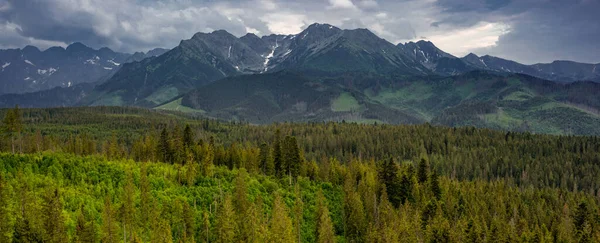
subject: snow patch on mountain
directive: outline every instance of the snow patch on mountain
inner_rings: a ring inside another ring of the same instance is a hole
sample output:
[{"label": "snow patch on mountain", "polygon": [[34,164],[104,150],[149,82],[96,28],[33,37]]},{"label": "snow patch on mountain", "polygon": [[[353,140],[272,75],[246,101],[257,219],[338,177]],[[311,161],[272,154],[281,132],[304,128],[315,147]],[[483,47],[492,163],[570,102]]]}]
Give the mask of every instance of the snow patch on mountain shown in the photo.
[{"label": "snow patch on mountain", "polygon": [[116,66],[119,66],[120,64],[121,63],[117,63],[113,61],[115,60],[108,60],[108,62]]},{"label": "snow patch on mountain", "polygon": [[108,67],[102,67],[106,70],[111,70],[114,68]]},{"label": "snow patch on mountain", "polygon": [[2,65],[2,69],[4,69],[12,64],[9,62],[8,62]]},{"label": "snow patch on mountain", "polygon": [[96,60],[92,59],[89,59],[85,61],[84,64],[88,64],[95,65],[96,64]]},{"label": "snow patch on mountain", "polygon": [[37,72],[39,75],[46,75],[50,76],[51,75],[57,71],[57,69],[50,67],[52,68],[44,69],[38,69]]},{"label": "snow patch on mountain", "polygon": [[279,46],[276,38],[275,44],[276,45],[271,48],[272,49],[270,53],[265,57],[264,68],[264,72],[268,71],[268,64],[270,60],[274,55],[275,51]]},{"label": "snow patch on mountain", "polygon": [[24,62],[30,65],[35,66],[32,62],[28,60],[24,60]]}]

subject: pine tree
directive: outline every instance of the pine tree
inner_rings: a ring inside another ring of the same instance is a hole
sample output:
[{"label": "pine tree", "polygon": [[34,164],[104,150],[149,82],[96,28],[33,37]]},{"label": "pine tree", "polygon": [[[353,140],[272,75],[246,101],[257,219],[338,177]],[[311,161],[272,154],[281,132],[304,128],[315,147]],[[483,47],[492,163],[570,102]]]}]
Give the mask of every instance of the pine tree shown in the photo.
[{"label": "pine tree", "polygon": [[304,204],[302,200],[302,197],[299,184],[295,184],[295,197],[296,197],[293,210],[294,212],[294,227],[297,237],[297,242],[301,242],[301,235],[302,231],[301,229],[303,218],[303,210]]},{"label": "pine tree", "polygon": [[247,194],[248,188],[247,190],[246,180],[247,174],[245,169],[240,169],[237,176],[235,180],[234,201],[233,201],[236,218],[237,225],[236,230],[236,242],[249,242],[252,237],[253,232],[251,226],[247,221],[249,214],[249,209],[250,205]]},{"label": "pine tree", "polygon": [[161,161],[165,163],[173,163],[172,158],[172,153],[169,139],[169,135],[166,128],[164,128],[161,132],[157,150],[157,153]]},{"label": "pine tree", "polygon": [[586,202],[582,201],[578,206],[573,216],[573,221],[575,233],[576,237],[577,235],[578,242],[591,242],[591,233],[590,220],[592,217],[590,211]]},{"label": "pine tree", "polygon": [[366,228],[366,219],[363,204],[361,199],[359,195],[353,191],[349,191],[346,196],[344,210],[346,217],[345,221],[346,223],[346,236],[349,242],[363,242],[365,234]]},{"label": "pine tree", "polygon": [[202,226],[200,234],[200,238],[204,240],[204,242],[210,242],[211,234],[211,224],[208,211],[204,211],[202,215]]},{"label": "pine tree", "polygon": [[261,172],[266,175],[274,175],[275,165],[274,167],[273,160],[270,154],[270,149],[266,143],[262,143],[260,147],[260,164]]},{"label": "pine tree", "polygon": [[14,223],[12,217],[13,213],[11,205],[10,187],[0,172],[0,242],[12,242],[13,234],[13,225]]},{"label": "pine tree", "polygon": [[399,187],[400,193],[400,198],[402,203],[404,203],[407,201],[412,201],[414,200],[413,193],[413,187],[414,187],[412,178],[408,175],[404,174],[401,178],[400,183],[400,189]]},{"label": "pine tree", "polygon": [[283,145],[282,152],[284,155],[283,164],[285,164],[285,172],[294,178],[295,178],[299,175],[300,169],[302,165],[303,160],[298,146],[296,138],[292,136],[286,136]]},{"label": "pine tree", "polygon": [[133,228],[134,230],[135,210],[134,200],[135,192],[135,185],[134,185],[132,173],[127,171],[127,176],[125,184],[123,190],[122,200],[123,202],[121,210],[122,223],[123,227],[123,238],[127,241],[132,241],[131,236],[134,235]]},{"label": "pine tree", "polygon": [[[150,182],[148,178],[147,165],[146,163],[142,163],[141,167],[140,176],[140,210],[138,210],[139,216],[140,222],[139,220],[139,225],[142,230],[142,236],[148,237],[150,230],[150,215],[152,203],[152,197],[151,193]],[[147,241],[147,238],[144,239]]]},{"label": "pine tree", "polygon": [[97,237],[95,229],[94,220],[89,220],[85,212],[84,205],[82,205],[79,211],[77,218],[75,230],[75,237],[74,242],[81,243],[93,243],[97,242]]},{"label": "pine tree", "polygon": [[183,241],[186,242],[195,242],[194,237],[194,235],[196,231],[195,227],[194,212],[193,210],[187,201],[184,201],[183,205],[183,209],[182,216],[183,214],[184,232]]},{"label": "pine tree", "polygon": [[334,231],[333,226],[327,204],[326,203],[326,198],[323,196],[322,191],[319,191],[317,195],[317,205],[316,220],[317,220],[316,224],[315,235],[318,243],[335,243],[335,235]]},{"label": "pine tree", "polygon": [[292,221],[288,214],[287,208],[283,200],[279,194],[276,194],[274,200],[271,219],[269,223],[269,242],[278,243],[285,243],[294,242],[295,238],[293,234],[293,226]]},{"label": "pine tree", "polygon": [[227,195],[222,202],[222,206],[218,208],[217,215],[216,223],[217,235],[217,242],[234,242],[235,236],[235,228],[236,226],[234,210],[232,205],[232,201],[231,196]]},{"label": "pine tree", "polygon": [[114,210],[110,198],[107,196],[105,200],[102,217],[102,231],[103,235],[102,238],[102,242],[113,243],[119,242],[118,229],[116,223]]},{"label": "pine tree", "polygon": [[285,167],[286,167],[282,152],[282,148],[281,133],[279,129],[278,129],[275,134],[275,139],[273,143],[273,161],[275,168],[275,174],[279,177],[281,177],[285,175]]},{"label": "pine tree", "polygon": [[44,212],[44,227],[46,231],[45,242],[51,242],[60,243],[68,241],[68,237],[65,224],[65,220],[62,214],[63,207],[62,204],[58,189],[54,189],[45,197]]},{"label": "pine tree", "polygon": [[2,130],[9,138],[11,142],[12,153],[15,153],[15,138],[20,138],[20,134],[22,130],[22,115],[17,104],[14,109],[8,110],[4,118]]},{"label": "pine tree", "polygon": [[424,183],[428,180],[429,174],[429,166],[426,159],[423,156],[420,161],[418,165],[417,178],[419,183]]},{"label": "pine tree", "polygon": [[183,142],[184,148],[190,149],[194,143],[194,135],[192,130],[188,123],[187,125],[186,123],[183,134]]},{"label": "pine tree", "polygon": [[379,172],[379,176],[381,181],[385,184],[387,193],[389,197],[390,202],[396,207],[397,207],[407,199],[408,195],[405,195],[406,192],[403,190],[402,185],[398,177],[398,167],[391,157],[390,159],[383,162],[383,165]]},{"label": "pine tree", "polygon": [[212,171],[214,163],[215,153],[214,140],[211,136],[211,141],[206,148],[203,159],[202,160],[202,174],[204,177],[208,177],[212,176]]},{"label": "pine tree", "polygon": [[436,171],[435,170],[431,173],[430,180],[430,188],[432,193],[437,200],[440,200],[442,194],[442,190],[439,183],[439,179]]}]

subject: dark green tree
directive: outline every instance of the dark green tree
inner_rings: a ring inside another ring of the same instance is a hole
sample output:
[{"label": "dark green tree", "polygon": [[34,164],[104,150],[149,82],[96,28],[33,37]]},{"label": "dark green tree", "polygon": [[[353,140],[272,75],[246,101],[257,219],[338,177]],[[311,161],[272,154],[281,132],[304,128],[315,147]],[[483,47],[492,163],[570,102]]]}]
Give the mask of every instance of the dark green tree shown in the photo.
[{"label": "dark green tree", "polygon": [[185,148],[190,149],[193,144],[194,146],[194,134],[189,124],[186,124],[186,125],[183,132],[183,144]]},{"label": "dark green tree", "polygon": [[46,234],[45,242],[49,242],[60,243],[68,241],[68,237],[65,224],[65,220],[62,214],[63,207],[60,195],[58,189],[54,189],[46,195],[45,200],[43,212],[44,212],[44,226]]},{"label": "dark green tree", "polygon": [[423,183],[427,182],[427,181],[429,177],[429,166],[427,161],[423,156],[420,161],[418,165],[417,175],[417,179],[419,183],[423,184]]},{"label": "dark green tree", "polygon": [[442,190],[440,186],[439,179],[436,171],[434,170],[432,173],[431,172],[429,184],[430,182],[430,188],[433,195],[437,200],[440,200],[442,194]]}]

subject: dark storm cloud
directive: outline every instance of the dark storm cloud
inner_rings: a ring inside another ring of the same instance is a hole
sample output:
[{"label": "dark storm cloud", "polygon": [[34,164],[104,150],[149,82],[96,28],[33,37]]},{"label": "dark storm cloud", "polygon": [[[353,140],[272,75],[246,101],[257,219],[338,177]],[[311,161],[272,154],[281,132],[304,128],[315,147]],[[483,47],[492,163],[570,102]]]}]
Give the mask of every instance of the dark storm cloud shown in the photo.
[{"label": "dark storm cloud", "polygon": [[461,25],[468,21],[495,21],[502,20],[510,25],[510,31],[499,38],[496,46],[474,50],[481,54],[490,54],[518,60],[527,63],[531,63],[563,59],[595,63],[600,62],[600,43],[595,40],[600,40],[600,1],[594,0],[552,0],[499,1],[503,3],[490,3],[490,1],[481,1],[476,7],[466,8],[460,2],[452,1],[457,5],[452,5],[451,1],[445,0],[437,3],[445,7],[445,11],[451,11],[455,13],[442,23]]},{"label": "dark storm cloud", "polygon": [[182,39],[190,38],[194,33],[224,29],[239,37],[249,31],[262,35],[274,33],[296,33],[313,22],[328,23],[344,28],[368,28],[383,38],[395,43],[418,39],[422,36],[430,37],[435,44],[456,55],[463,55],[469,52],[495,55],[527,63],[566,59],[589,62],[600,62],[600,16],[596,13],[600,8],[600,1],[596,0],[360,0],[244,0],[240,1],[186,0],[0,0],[0,48],[19,47],[30,44],[43,48],[53,45],[64,45],[79,41],[96,48],[106,46],[116,50],[129,52],[159,47],[174,47]]}]

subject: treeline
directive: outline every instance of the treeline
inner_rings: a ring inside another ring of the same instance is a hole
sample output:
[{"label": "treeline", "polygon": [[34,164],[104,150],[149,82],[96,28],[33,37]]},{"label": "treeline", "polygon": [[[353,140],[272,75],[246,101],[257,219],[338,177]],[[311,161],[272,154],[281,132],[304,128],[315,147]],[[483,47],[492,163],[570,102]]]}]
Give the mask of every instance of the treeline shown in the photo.
[{"label": "treeline", "polygon": [[[258,166],[256,161],[263,143],[269,148],[272,157],[277,130],[281,131],[282,140],[288,135],[296,139],[300,151],[310,163],[325,164],[332,158],[347,163],[354,158],[365,160],[384,160],[392,157],[397,161],[419,161],[422,156],[428,157],[433,168],[442,175],[461,180],[504,180],[508,183],[525,187],[532,186],[539,188],[549,187],[567,190],[582,190],[595,195],[600,194],[600,154],[600,138],[589,136],[558,136],[496,131],[488,129],[435,127],[426,124],[411,126],[379,125],[368,125],[341,123],[279,124],[261,126],[239,123],[229,123],[206,119],[196,120],[171,114],[163,114],[129,108],[103,108],[28,109],[24,111],[22,131],[0,142],[0,151],[12,151],[13,145],[17,151],[29,153],[43,151],[63,151],[81,155],[102,154],[110,158],[131,158],[137,160],[162,161],[179,163],[191,154],[200,159],[197,149],[205,149],[212,140],[217,164],[249,163]],[[184,150],[183,139],[185,126],[189,125],[196,146]],[[160,154],[157,147],[162,138],[163,148],[168,148],[168,157],[163,157],[165,150]],[[61,124],[61,120],[70,121]]]}]

